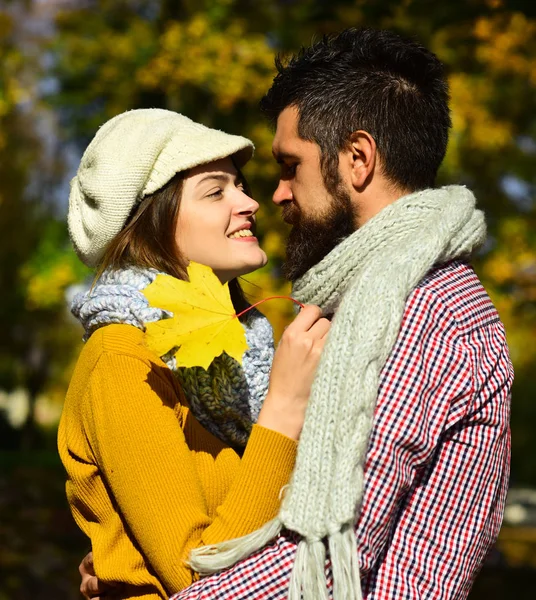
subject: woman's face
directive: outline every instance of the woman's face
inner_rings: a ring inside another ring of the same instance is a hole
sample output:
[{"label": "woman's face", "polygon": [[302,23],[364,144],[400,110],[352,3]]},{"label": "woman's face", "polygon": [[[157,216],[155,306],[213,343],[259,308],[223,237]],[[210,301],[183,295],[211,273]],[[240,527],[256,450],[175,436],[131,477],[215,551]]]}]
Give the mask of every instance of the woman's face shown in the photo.
[{"label": "woman's face", "polygon": [[260,247],[255,235],[256,223],[255,215],[260,205],[245,193],[237,171],[230,157],[193,168],[184,181],[176,234],[176,239],[180,250],[187,259],[211,267],[221,281],[226,282],[236,277],[253,271],[265,265],[267,261],[266,255]]}]

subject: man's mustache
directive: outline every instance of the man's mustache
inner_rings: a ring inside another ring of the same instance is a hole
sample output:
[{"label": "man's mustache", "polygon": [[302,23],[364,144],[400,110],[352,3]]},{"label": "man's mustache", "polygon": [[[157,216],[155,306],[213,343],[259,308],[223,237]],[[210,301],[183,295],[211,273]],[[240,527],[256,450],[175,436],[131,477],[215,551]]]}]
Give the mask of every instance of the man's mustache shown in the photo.
[{"label": "man's mustache", "polygon": [[300,223],[301,217],[301,211],[296,205],[292,203],[288,203],[283,206],[281,215],[284,222],[291,225],[296,225]]}]

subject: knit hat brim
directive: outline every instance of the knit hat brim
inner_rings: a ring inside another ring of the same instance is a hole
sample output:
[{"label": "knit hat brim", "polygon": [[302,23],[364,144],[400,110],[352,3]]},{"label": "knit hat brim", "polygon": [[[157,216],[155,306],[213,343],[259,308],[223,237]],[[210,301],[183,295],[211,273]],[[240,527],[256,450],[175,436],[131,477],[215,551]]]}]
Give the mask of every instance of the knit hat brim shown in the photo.
[{"label": "knit hat brim", "polygon": [[[240,136],[231,135],[219,130],[212,130],[200,125],[198,130],[190,136],[186,147],[183,136],[173,136],[162,149],[154,164],[151,174],[141,195],[140,199],[155,192],[166,184],[178,173],[231,156],[237,168],[242,168],[253,156],[254,146],[249,140]],[[198,149],[207,144],[207,132],[210,132],[210,145],[201,152],[192,152],[192,146]]]},{"label": "knit hat brim", "polygon": [[178,173],[231,156],[239,169],[253,156],[254,146],[249,139],[206,127],[180,114],[160,109],[139,109],[125,112],[113,118],[101,127],[84,153],[77,174],[72,180],[69,200],[68,227],[72,243],[80,259],[88,266],[94,267],[98,265],[111,241],[121,231],[133,209],[142,199],[162,188]]}]

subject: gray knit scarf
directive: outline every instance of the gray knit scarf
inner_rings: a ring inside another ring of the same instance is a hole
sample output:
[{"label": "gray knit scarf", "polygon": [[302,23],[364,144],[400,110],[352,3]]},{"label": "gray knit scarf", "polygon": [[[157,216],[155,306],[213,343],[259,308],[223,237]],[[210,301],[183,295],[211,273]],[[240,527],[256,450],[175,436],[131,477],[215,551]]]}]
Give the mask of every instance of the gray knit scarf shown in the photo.
[{"label": "gray knit scarf", "polygon": [[299,444],[296,466],[278,517],[259,530],[245,537],[218,545],[201,548],[191,553],[190,565],[198,572],[208,574],[233,564],[276,537],[283,527],[299,533],[302,537],[297,549],[288,596],[290,600],[320,600],[328,597],[324,571],[327,539],[333,572],[333,597],[337,600],[357,600],[362,598],[355,526],[358,518],[364,483],[363,471],[376,401],[381,371],[396,341],[408,296],[433,266],[471,253],[485,239],[485,224],[482,212],[475,209],[475,198],[465,187],[451,186],[446,188],[425,190],[404,197],[387,207],[339,245],[295,284],[294,296],[302,302],[320,305],[326,315],[335,312],[331,328],[313,385],[305,421]]},{"label": "gray knit scarf", "polygon": [[[243,366],[225,353],[215,359],[206,371],[202,367],[187,368],[177,368],[175,359],[172,354],[161,357],[178,378],[193,413],[198,420],[208,431],[233,447],[242,448],[246,445],[251,429],[252,423],[256,421],[268,388],[270,370],[274,352],[272,329],[267,319],[259,311],[251,310],[244,325],[248,347],[243,357]],[[88,339],[94,330],[107,324],[118,323],[130,324],[144,331],[147,323],[171,317],[171,313],[151,306],[141,291],[154,281],[158,272],[153,269],[126,268],[121,270],[106,271],[92,289],[74,297],[71,309],[73,313],[81,322],[85,330],[84,340]]]}]

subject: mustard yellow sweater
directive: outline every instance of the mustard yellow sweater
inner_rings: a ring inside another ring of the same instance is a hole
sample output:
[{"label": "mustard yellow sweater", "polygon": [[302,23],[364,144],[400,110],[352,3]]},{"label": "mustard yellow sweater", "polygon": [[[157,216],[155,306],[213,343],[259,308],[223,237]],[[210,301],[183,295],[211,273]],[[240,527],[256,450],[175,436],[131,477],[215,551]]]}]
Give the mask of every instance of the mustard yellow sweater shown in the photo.
[{"label": "mustard yellow sweater", "polygon": [[242,457],[203,428],[189,410],[177,381],[167,366],[143,345],[143,332],[129,325],[109,325],[96,331],[86,343],[75,369],[67,395],[58,433],[59,452],[68,475],[67,495],[76,522],[91,540],[96,572],[101,581],[125,583],[123,598],[161,599],[188,586],[196,577],[185,561],[192,548],[244,535],[258,528],[278,513],[280,489],[287,483],[295,462],[296,442],[271,430],[255,425]]}]

